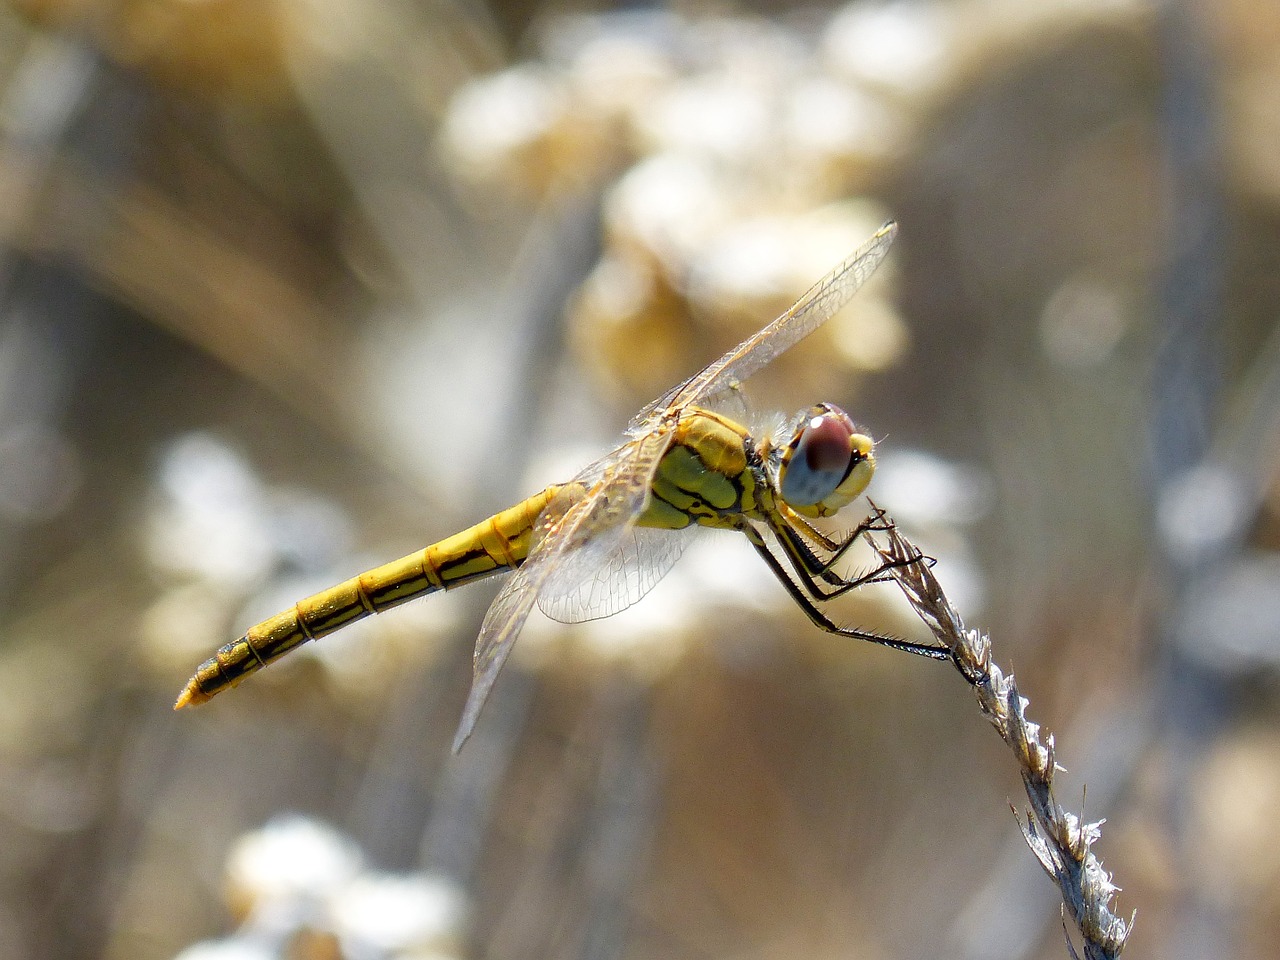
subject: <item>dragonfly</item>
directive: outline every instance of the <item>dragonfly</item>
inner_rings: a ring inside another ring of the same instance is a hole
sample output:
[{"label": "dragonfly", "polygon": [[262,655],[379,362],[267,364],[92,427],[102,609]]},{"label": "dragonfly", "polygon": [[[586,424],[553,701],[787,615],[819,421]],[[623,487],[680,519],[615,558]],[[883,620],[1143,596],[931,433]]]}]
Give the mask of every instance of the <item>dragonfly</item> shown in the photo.
[{"label": "dragonfly", "polygon": [[707,527],[742,532],[811,621],[825,631],[937,659],[950,657],[942,648],[836,624],[822,608],[837,596],[885,576],[885,566],[851,577],[835,569],[855,541],[887,520],[879,509],[843,537],[830,537],[814,521],[832,516],[864,493],[875,470],[874,442],[841,408],[821,402],[799,413],[779,429],[754,435],[738,412],[745,380],[816,330],[844,306],[884,259],[898,229],[890,220],[781,315],[730,351],[644,407],[629,423],[621,445],[564,483],[555,484],[459,533],[316,594],[259,623],[201,664],[180,694],[174,709],[202,704],[302,644],[413,599],[504,573],[511,574],[486,613],[474,649],[472,685],[453,745],[455,753],[467,739],[533,607],[567,624],[613,615],[639,601],[668,571],[683,551],[684,532]]}]

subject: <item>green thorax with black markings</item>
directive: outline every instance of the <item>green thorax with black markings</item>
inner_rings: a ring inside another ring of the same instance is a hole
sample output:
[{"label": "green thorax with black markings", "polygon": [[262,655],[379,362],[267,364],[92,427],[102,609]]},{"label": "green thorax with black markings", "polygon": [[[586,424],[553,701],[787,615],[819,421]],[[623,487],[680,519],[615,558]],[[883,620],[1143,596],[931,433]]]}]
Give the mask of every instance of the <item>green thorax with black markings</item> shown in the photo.
[{"label": "green thorax with black markings", "polygon": [[650,500],[637,522],[643,526],[679,530],[694,523],[712,527],[731,528],[740,526],[742,515],[755,513],[765,483],[761,459],[749,433],[741,424],[708,410],[694,408],[684,412],[673,428],[673,438],[658,467],[652,482]]}]

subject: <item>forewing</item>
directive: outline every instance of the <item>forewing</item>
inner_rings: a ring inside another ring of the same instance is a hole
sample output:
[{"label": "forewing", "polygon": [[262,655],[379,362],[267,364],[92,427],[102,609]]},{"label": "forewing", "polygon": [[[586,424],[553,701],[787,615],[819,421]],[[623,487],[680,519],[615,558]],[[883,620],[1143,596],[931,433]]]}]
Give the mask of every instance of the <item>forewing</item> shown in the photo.
[{"label": "forewing", "polygon": [[705,401],[737,386],[782,353],[816,330],[846,304],[882,262],[896,235],[897,224],[888,220],[870,239],[819,281],[788,310],[755,334],[643,409],[631,422],[631,431],[639,431],[669,410]]},{"label": "forewing", "polygon": [[[585,560],[603,561],[618,554],[627,556],[627,542],[636,542],[633,534],[635,519],[644,511],[653,474],[670,441],[670,431],[654,431],[589,466],[565,487],[572,493],[554,499],[539,518],[534,545],[525,563],[511,576],[486,614],[475,648],[472,686],[453,745],[455,753],[467,739],[526,619],[543,593],[568,599],[583,590],[583,581],[593,568]],[[622,576],[638,590],[645,578]],[[658,577],[675,561],[673,555]],[[638,559],[642,554],[632,547],[631,554]],[[575,495],[585,487],[585,495]]]}]

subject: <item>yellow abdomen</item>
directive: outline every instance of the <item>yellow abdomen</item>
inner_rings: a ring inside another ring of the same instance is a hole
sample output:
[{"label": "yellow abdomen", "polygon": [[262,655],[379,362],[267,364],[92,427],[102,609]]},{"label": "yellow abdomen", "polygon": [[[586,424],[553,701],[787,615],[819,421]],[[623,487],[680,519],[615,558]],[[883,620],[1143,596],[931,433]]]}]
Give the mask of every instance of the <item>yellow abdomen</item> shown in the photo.
[{"label": "yellow abdomen", "polygon": [[254,625],[242,637],[221,647],[213,656],[200,665],[175,704],[175,708],[203,703],[304,642],[322,637],[371,614],[378,613],[412,599],[518,567],[527,558],[537,517],[561,488],[554,485],[516,505],[450,537],[407,556],[375,568],[296,603],[294,607]]}]

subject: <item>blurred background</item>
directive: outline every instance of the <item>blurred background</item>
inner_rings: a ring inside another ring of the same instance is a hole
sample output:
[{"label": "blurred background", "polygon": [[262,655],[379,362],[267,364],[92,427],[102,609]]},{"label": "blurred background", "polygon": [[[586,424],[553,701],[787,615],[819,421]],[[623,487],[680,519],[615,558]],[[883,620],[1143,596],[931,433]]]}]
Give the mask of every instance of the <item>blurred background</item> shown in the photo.
[{"label": "blurred background", "polygon": [[[449,754],[489,585],[411,604],[305,648],[199,711],[169,710],[190,671],[219,645],[303,595],[464,528],[607,451],[632,412],[779,312],[890,215],[903,225],[888,262],[847,311],[751,382],[760,409],[793,412],[821,399],[843,404],[881,443],[874,493],[921,546],[970,623],[984,627],[1058,745],[1060,802],[1107,824],[1098,850],[1139,918],[1126,957],[1271,957],[1280,927],[1280,686],[1280,491],[1276,456],[1280,422],[1280,8],[1273,1],[855,0],[845,6],[715,2],[609,8],[571,0],[11,0],[0,27],[0,958],[729,958],[1065,957],[1057,893],[1023,845],[1008,804],[1023,805],[1014,763],[951,667],[820,634],[736,537],[704,536],[647,600],[619,617],[570,628],[533,616],[468,748]],[[891,586],[861,590],[835,616],[870,629],[919,635]]]}]

